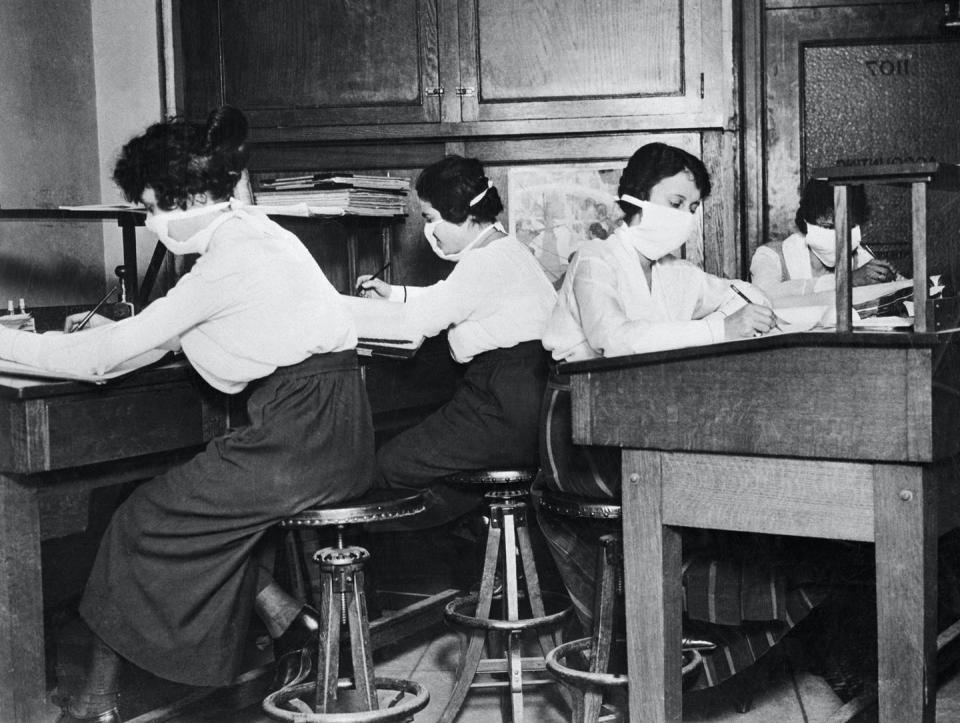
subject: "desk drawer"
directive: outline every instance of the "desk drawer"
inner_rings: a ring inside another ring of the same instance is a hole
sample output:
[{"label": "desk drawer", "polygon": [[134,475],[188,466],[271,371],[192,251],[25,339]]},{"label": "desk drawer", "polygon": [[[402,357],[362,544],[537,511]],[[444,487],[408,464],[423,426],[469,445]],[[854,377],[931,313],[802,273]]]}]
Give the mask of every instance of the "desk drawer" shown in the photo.
[{"label": "desk drawer", "polygon": [[84,394],[31,400],[8,406],[4,424],[8,429],[1,444],[6,447],[2,457],[10,462],[6,466],[12,472],[33,472],[59,469],[173,450],[203,444],[226,427],[225,413],[203,395],[194,383],[184,381],[175,383],[130,389],[104,389]]}]

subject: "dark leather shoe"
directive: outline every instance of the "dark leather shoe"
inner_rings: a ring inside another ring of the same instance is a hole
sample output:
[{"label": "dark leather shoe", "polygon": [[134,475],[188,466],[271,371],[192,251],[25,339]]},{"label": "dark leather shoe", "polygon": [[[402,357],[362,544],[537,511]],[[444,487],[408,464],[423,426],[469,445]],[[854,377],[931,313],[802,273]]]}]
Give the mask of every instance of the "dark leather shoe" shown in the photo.
[{"label": "dark leather shoe", "polygon": [[272,690],[276,690],[302,682],[316,669],[319,647],[320,616],[318,612],[306,604],[281,636],[273,641],[274,656],[277,664]]},{"label": "dark leather shoe", "polygon": [[76,717],[66,709],[62,709],[60,715],[57,720],[57,723],[123,723],[117,708],[110,709],[90,716],[80,717]]}]

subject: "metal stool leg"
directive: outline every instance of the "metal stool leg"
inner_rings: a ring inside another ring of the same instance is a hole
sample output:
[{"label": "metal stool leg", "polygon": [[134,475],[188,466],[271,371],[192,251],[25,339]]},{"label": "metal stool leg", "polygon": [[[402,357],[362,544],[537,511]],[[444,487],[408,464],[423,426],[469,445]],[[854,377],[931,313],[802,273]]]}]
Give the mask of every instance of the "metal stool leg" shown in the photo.
[{"label": "metal stool leg", "polygon": [[326,550],[320,550],[315,557],[321,565],[321,629],[319,645],[319,659],[314,706],[314,710],[325,713],[332,710],[337,698],[337,683],[339,676],[339,660],[341,613],[341,596],[334,583],[332,570],[323,565],[321,558]]},{"label": "metal stool leg", "polygon": [[[449,700],[438,723],[452,723],[462,706],[481,661],[486,641],[485,630],[470,630],[467,634],[467,643],[461,652],[461,657],[456,674],[455,683]],[[478,600],[475,613],[475,617],[489,617],[492,602],[496,570],[502,533],[500,521],[492,514],[488,525],[486,549]]]},{"label": "metal stool leg", "polygon": [[368,710],[375,710],[379,707],[375,684],[375,680],[364,584],[364,573],[360,564],[355,569],[345,570],[342,574],[348,601],[348,620],[351,642],[354,684]]}]

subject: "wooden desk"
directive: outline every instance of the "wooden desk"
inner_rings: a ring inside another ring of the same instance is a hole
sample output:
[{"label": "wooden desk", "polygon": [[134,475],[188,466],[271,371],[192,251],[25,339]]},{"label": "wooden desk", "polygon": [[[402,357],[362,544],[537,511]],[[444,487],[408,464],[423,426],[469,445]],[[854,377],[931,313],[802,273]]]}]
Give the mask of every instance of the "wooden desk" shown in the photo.
[{"label": "wooden desk", "polygon": [[227,428],[226,401],[200,381],[185,362],[177,362],[159,368],[142,370],[126,379],[99,386],[75,382],[42,381],[0,376],[0,611],[0,721],[34,722],[52,719],[46,698],[41,570],[41,541],[82,531],[87,523],[89,493],[94,488],[151,478],[191,454],[206,441]]},{"label": "wooden desk", "polygon": [[960,446],[960,333],[855,333],[786,335],[689,349],[561,365],[561,371],[572,375],[574,442],[618,446],[623,448],[623,529],[628,647],[630,721],[648,723],[681,720],[681,621],[680,526],[875,542],[876,552],[880,719],[886,723],[933,723],[935,710],[936,544],[938,535],[958,525],[958,487],[954,470]]},{"label": "wooden desk", "polygon": [[[41,541],[84,531],[87,525],[90,493],[94,488],[148,479],[195,454],[203,444],[243,418],[236,412],[239,404],[205,385],[184,360],[156,368],[143,370],[101,386],[75,382],[46,381],[0,376],[0,627],[0,722],[25,723],[54,720],[58,711],[46,701],[41,550]],[[404,361],[364,360],[363,372],[371,398],[376,429],[406,425],[447,399],[452,392],[455,366],[441,339],[432,341],[414,359]]]}]

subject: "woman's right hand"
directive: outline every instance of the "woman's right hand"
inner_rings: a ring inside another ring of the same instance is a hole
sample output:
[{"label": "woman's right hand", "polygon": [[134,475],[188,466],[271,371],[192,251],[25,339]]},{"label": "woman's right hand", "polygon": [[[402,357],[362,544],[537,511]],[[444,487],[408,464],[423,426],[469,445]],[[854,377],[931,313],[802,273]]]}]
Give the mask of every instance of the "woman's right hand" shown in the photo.
[{"label": "woman's right hand", "polygon": [[382,280],[372,278],[372,275],[360,275],[357,280],[356,287],[358,295],[363,297],[377,299],[385,300],[389,298],[391,294],[391,286]]},{"label": "woman's right hand", "polygon": [[874,258],[862,266],[852,271],[852,286],[860,286],[888,282],[894,280],[897,274],[896,268],[891,264],[884,260]]},{"label": "woman's right hand", "polygon": [[768,333],[776,324],[776,317],[773,310],[766,306],[755,304],[747,304],[724,319],[725,339],[733,340],[758,336]]},{"label": "woman's right hand", "polygon": [[[66,317],[64,324],[64,333],[72,333],[78,325],[87,317],[88,312],[79,312]],[[86,323],[81,331],[83,330],[114,323],[114,321],[100,314],[94,314]]]}]

